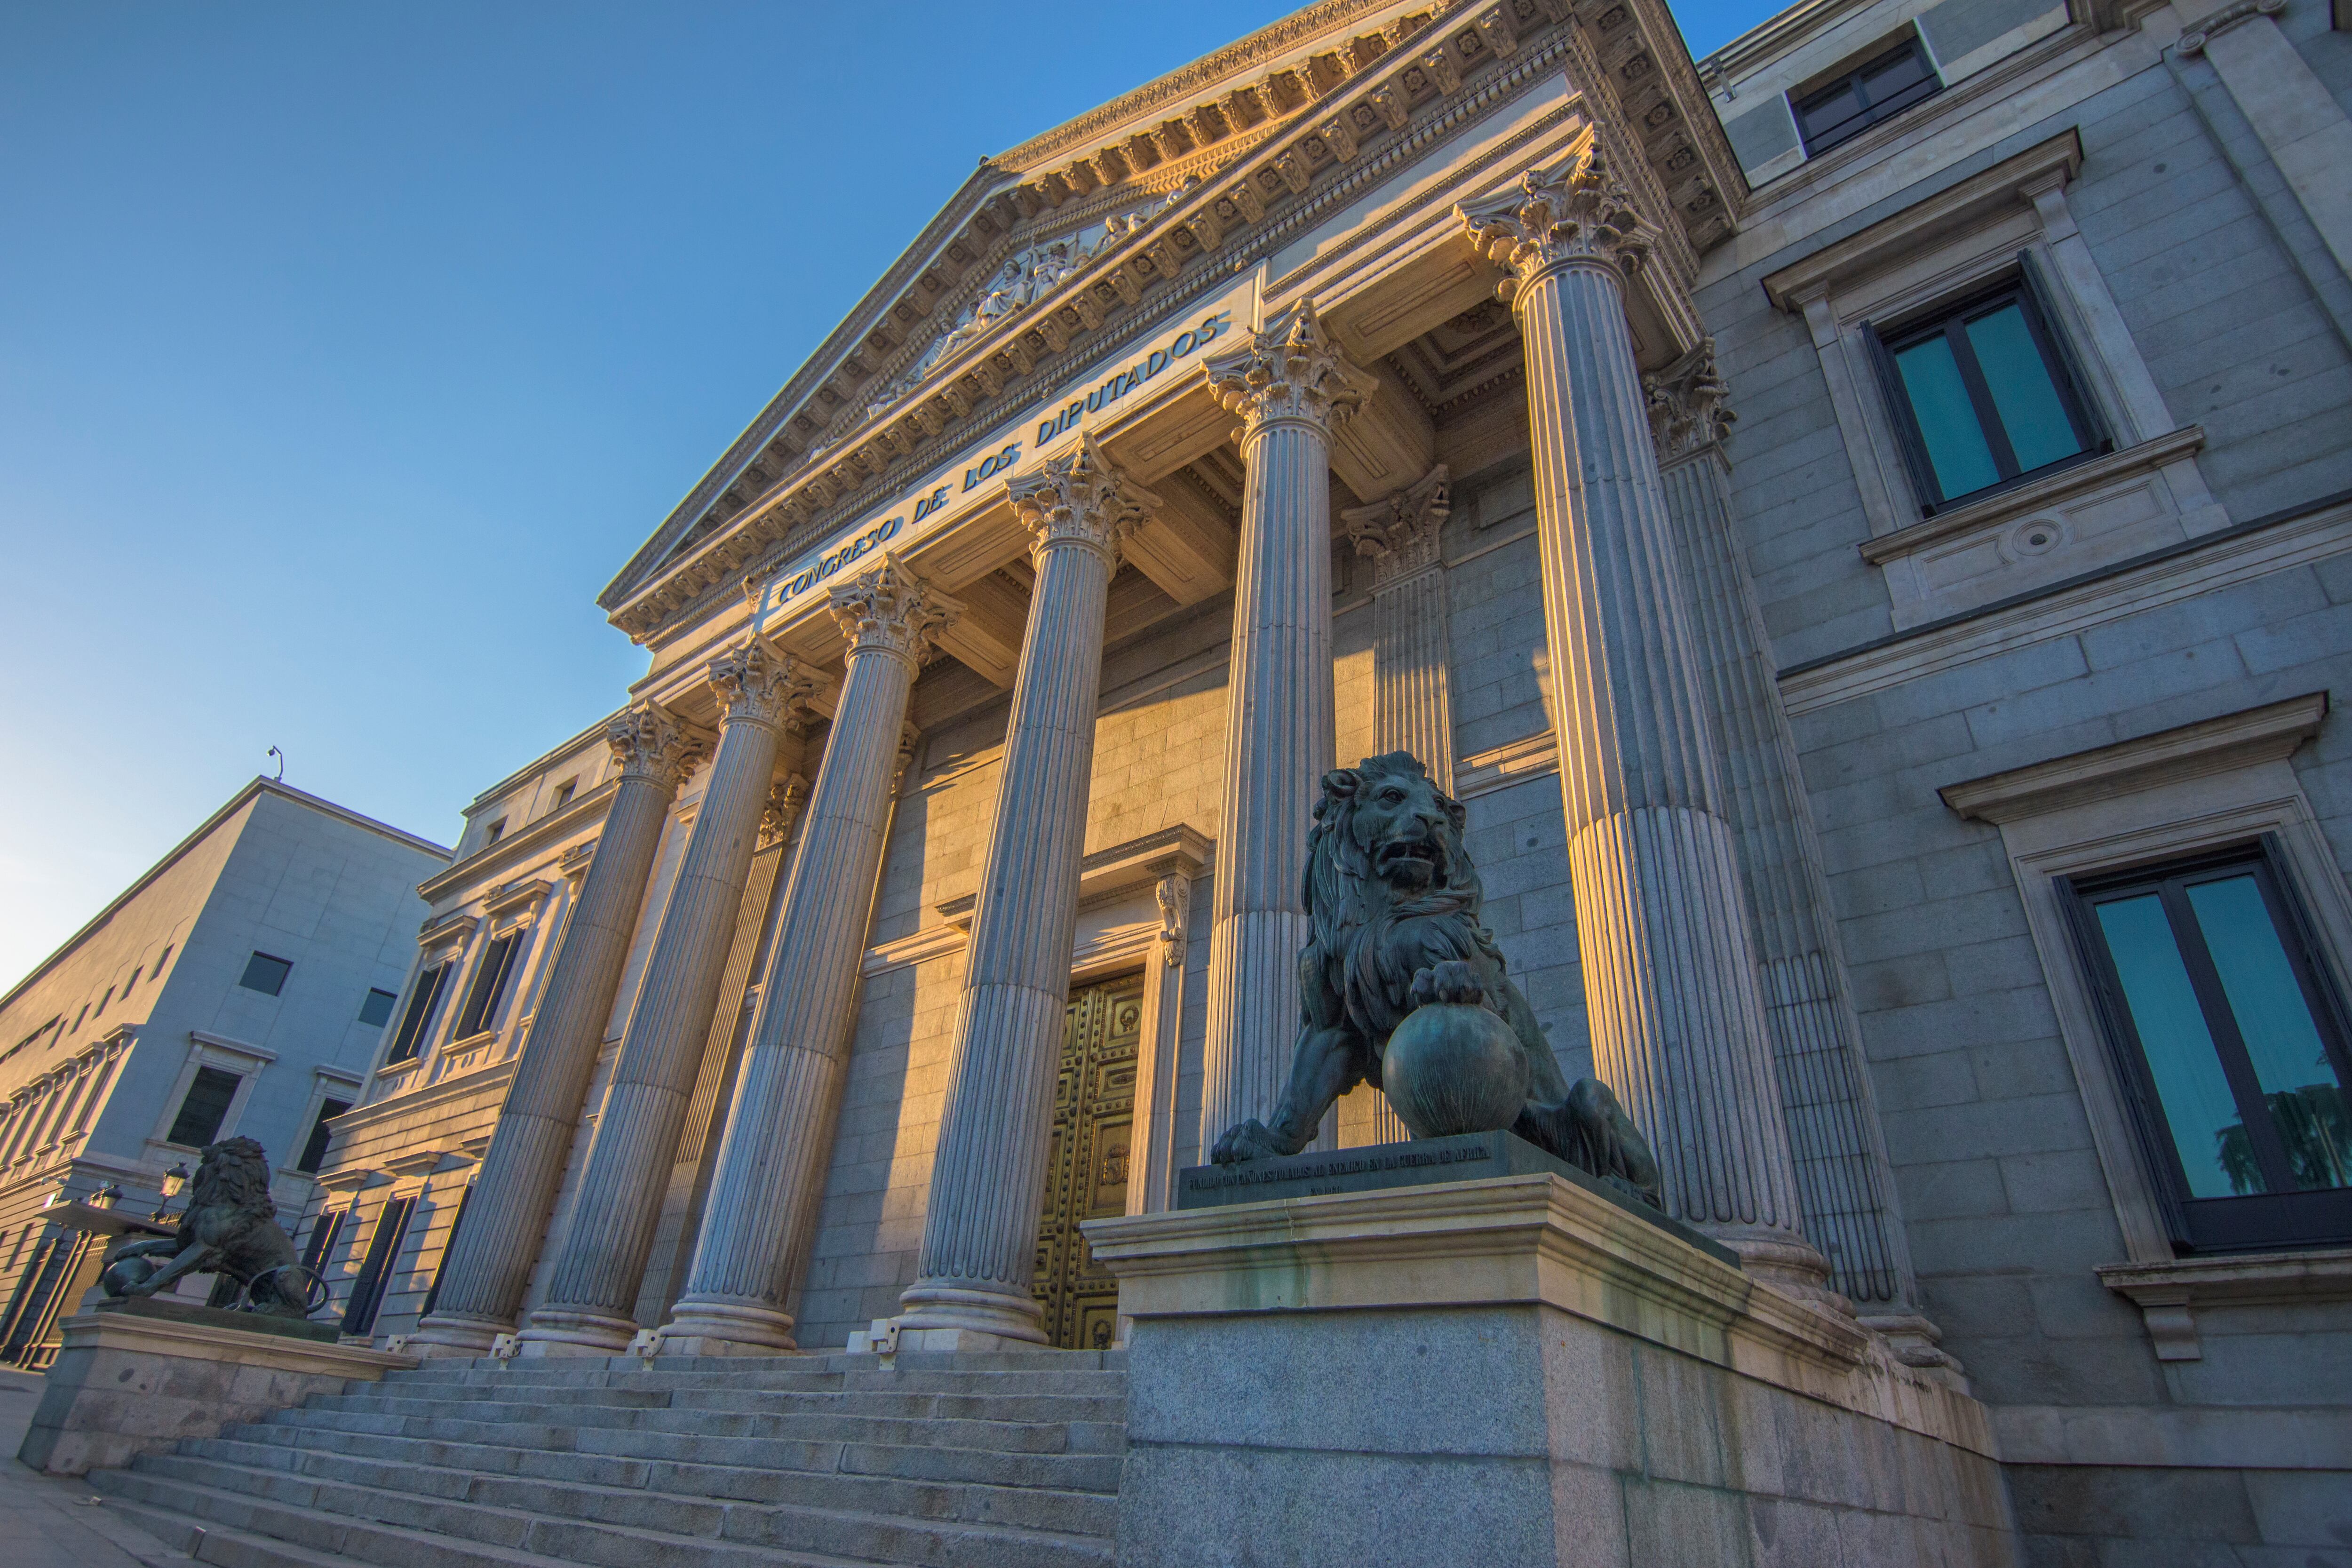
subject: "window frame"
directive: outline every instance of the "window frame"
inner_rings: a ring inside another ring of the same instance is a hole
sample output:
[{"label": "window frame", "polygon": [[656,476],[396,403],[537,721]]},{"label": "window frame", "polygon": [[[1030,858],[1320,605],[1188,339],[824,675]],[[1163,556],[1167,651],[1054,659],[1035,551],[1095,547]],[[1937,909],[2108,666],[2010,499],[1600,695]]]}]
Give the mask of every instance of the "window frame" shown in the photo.
[{"label": "window frame", "polygon": [[400,1022],[394,1030],[384,1064],[388,1068],[419,1059],[457,961],[454,955],[421,968],[412,986],[407,1007],[402,1010]]},{"label": "window frame", "polygon": [[[363,1026],[381,1028],[391,1022],[399,1000],[397,993],[385,991],[377,987],[368,987],[356,1020]],[[383,1016],[372,1021],[366,1016],[372,1000],[379,997],[383,998]]]},{"label": "window frame", "polygon": [[[331,1143],[331,1131],[324,1123],[349,1112],[356,1102],[322,1096],[313,1114],[310,1131],[291,1169],[303,1174],[315,1176],[321,1168]],[[311,1149],[316,1146],[318,1158],[312,1159]]]},{"label": "window frame", "polygon": [[477,965],[451,1038],[462,1041],[494,1029],[517,965],[524,929],[519,926],[492,936]]},{"label": "window frame", "polygon": [[[1941,94],[1948,85],[1915,26],[1892,43],[1825,79],[1818,79],[1802,91],[1791,90],[1783,95],[1808,162]],[[1897,102],[1891,99],[1885,105],[1867,102],[1863,79],[1906,53],[1924,68],[1926,89]],[[1825,139],[1817,140],[1807,124],[1808,107],[1844,89],[1852,89],[1863,110]]]},{"label": "window frame", "polygon": [[[2176,1253],[2189,1255],[2338,1246],[2352,1242],[2352,1187],[2303,1189],[2277,1184],[2286,1163],[2272,1119],[2247,1115],[2246,1106],[2266,1101],[2196,919],[2187,908],[2186,886],[2224,872],[2251,869],[2340,1087],[2352,1091],[2352,1018],[2309,911],[2303,907],[2287,854],[2276,832],[2264,832],[2251,842],[2213,847],[2194,854],[2054,879],[2059,899],[2156,1202]],[[2194,1198],[2110,950],[2092,913],[2097,900],[2126,893],[2158,892],[2248,1136],[2271,1188],[2263,1194]]]},{"label": "window frame", "polygon": [[[2021,252],[2003,275],[1882,323],[1872,320],[1862,324],[1885,409],[1923,519],[2002,494],[2113,450],[2113,442],[2084,384],[2084,373],[2071,345],[2053,323],[2053,308],[2031,252]],[[2079,446],[2075,452],[2030,469],[2021,468],[1965,328],[1968,322],[2015,303]],[[1978,425],[2000,477],[1994,483],[1956,495],[1946,495],[1935,472],[1924,434],[1896,360],[1897,353],[1940,335],[1949,346]]]},{"label": "window frame", "polygon": [[[243,1089],[246,1075],[213,1062],[198,1062],[180,1097],[179,1104],[166,1128],[163,1142],[176,1147],[201,1149],[219,1141],[223,1128],[231,1125],[231,1113],[236,1109],[238,1093]],[[192,1142],[177,1136],[187,1115],[189,1103],[206,1073],[229,1079],[230,1088],[207,1138]]]}]

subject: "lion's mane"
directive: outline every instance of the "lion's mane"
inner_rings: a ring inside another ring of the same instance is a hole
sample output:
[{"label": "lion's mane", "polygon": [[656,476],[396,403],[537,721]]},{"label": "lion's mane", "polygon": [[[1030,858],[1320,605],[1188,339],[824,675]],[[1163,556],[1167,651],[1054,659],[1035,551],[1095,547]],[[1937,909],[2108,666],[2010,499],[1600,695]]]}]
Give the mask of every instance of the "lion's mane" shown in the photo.
[{"label": "lion's mane", "polygon": [[205,1147],[191,1187],[189,1213],[226,1208],[244,1217],[260,1221],[274,1220],[277,1210],[270,1190],[270,1172],[264,1146],[253,1138],[236,1137]]},{"label": "lion's mane", "polygon": [[[1462,805],[1436,789],[1420,761],[1401,751],[1366,759],[1356,767],[1326,773],[1309,836],[1304,894],[1311,931],[1310,956],[1339,995],[1353,1027],[1377,1047],[1411,1010],[1410,989],[1417,970],[1446,959],[1501,959],[1499,950],[1480,919],[1484,889],[1461,837],[1467,816]],[[1372,847],[1360,842],[1356,823],[1359,796],[1397,777],[1429,788],[1444,811],[1438,833],[1439,865],[1429,888],[1402,897],[1373,869]]]}]

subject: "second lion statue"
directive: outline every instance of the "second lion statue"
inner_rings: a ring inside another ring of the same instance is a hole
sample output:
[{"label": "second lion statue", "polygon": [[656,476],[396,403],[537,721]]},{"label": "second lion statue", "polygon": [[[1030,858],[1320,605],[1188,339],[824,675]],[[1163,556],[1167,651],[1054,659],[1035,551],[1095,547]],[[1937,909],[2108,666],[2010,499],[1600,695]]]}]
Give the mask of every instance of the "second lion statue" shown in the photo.
[{"label": "second lion statue", "polygon": [[1312,936],[1298,959],[1303,1018],[1287,1085],[1270,1125],[1252,1119],[1224,1131],[1212,1152],[1217,1163],[1297,1153],[1304,1148],[1336,1100],[1363,1079],[1381,1082],[1382,1053],[1391,1036],[1415,1006],[1435,998],[1479,1001],[1507,1022],[1528,1059],[1528,1100],[1509,1131],[1590,1173],[1656,1205],[1660,1173],[1649,1147],[1607,1087],[1592,1078],[1568,1084],[1526,998],[1507,976],[1504,958],[1481,918],[1484,889],[1463,840],[1465,808],[1435,787],[1420,761],[1399,751],[1325,774],[1310,836],[1304,891]]}]

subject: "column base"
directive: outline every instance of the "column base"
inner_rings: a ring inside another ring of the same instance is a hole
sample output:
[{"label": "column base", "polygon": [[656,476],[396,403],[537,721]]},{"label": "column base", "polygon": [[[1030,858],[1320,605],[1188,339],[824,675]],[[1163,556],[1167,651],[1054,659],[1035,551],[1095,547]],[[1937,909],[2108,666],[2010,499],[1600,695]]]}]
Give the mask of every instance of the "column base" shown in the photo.
[{"label": "column base", "polygon": [[1851,1300],[1827,1286],[1831,1269],[1824,1256],[1795,1233],[1767,1226],[1702,1225],[1697,1227],[1739,1254],[1743,1271],[1812,1305],[1851,1320],[1857,1316]]},{"label": "column base", "polygon": [[[899,1350],[946,1350],[980,1351],[1030,1348],[1048,1343],[1042,1329],[1042,1309],[1030,1296],[920,1280],[902,1293],[902,1311],[898,1320]],[[991,1343],[948,1342],[954,1335],[975,1336]]]},{"label": "column base", "polygon": [[483,1319],[446,1317],[437,1314],[426,1319],[407,1340],[406,1353],[428,1358],[479,1359],[489,1356],[499,1336],[513,1331],[511,1323]]},{"label": "column base", "polygon": [[1931,1374],[1960,1393],[1970,1391],[1961,1363],[1941,1348],[1941,1330],[1926,1317],[1911,1312],[1895,1312],[1861,1315],[1858,1321],[1887,1340],[1899,1362]]},{"label": "column base", "polygon": [[601,1312],[542,1309],[530,1313],[528,1325],[516,1335],[515,1355],[521,1360],[581,1356],[608,1357],[624,1352],[639,1329],[635,1321]]},{"label": "column base", "polygon": [[656,1331],[653,1354],[662,1356],[765,1356],[798,1352],[793,1316],[773,1309],[730,1301],[685,1298],[675,1305],[671,1321]]}]

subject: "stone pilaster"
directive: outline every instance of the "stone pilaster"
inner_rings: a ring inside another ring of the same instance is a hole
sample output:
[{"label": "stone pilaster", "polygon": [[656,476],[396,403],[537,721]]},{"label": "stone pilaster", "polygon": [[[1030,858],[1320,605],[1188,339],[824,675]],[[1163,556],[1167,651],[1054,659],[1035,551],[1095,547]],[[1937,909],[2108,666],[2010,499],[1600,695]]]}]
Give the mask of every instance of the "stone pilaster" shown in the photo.
[{"label": "stone pilaster", "polygon": [[[1450,475],[1443,464],[1415,483],[1370,505],[1342,511],[1339,521],[1360,554],[1370,562],[1375,691],[1374,752],[1407,752],[1423,762],[1433,783],[1449,795],[1453,788],[1454,746],[1450,699],[1449,597],[1439,537],[1450,510]],[[1337,1107],[1339,1144],[1355,1146],[1407,1141],[1410,1134],[1376,1081],[1351,1089]]]},{"label": "stone pilaster", "polygon": [[480,1354],[514,1325],[569,1156],[669,806],[681,778],[706,755],[702,738],[657,705],[646,703],[616,719],[607,737],[621,767],[614,795],[496,1127],[467,1215],[441,1270],[435,1312],[424,1321],[413,1342],[425,1353]]},{"label": "stone pilaster", "polygon": [[1759,1271],[1799,1286],[1819,1284],[1826,1267],[1804,1238],[1739,878],[1687,605],[1625,311],[1625,273],[1645,256],[1644,226],[1597,144],[1564,168],[1528,174],[1500,194],[1459,210],[1466,228],[1490,258],[1511,269],[1500,291],[1515,309],[1525,343],[1544,603],[1579,942],[1595,1064],[1657,1150],[1668,1210],[1724,1237]]},{"label": "stone pilaster", "polygon": [[612,1076],[562,1246],[541,1300],[520,1337],[522,1354],[607,1353],[625,1346],[637,1329],[634,1312],[689,1100],[702,1061],[784,730],[799,722],[795,710],[819,686],[814,675],[756,638],[714,660],[708,676],[722,716],[717,755],[650,955]]},{"label": "stone pilaster", "polygon": [[903,770],[908,691],[935,637],[961,608],[887,552],[878,566],[831,592],[831,609],[849,646],[841,694],[807,809],[762,983],[759,1010],[741,1067],[685,1289],[660,1340],[667,1353],[763,1353],[793,1348],[793,1320],[783,1309],[793,1268],[809,1240],[833,1141],[858,978],[897,777]]},{"label": "stone pilaster", "polygon": [[901,1348],[984,1348],[997,1340],[1043,1342],[1040,1310],[1030,1292],[1068,984],[1096,731],[1109,582],[1122,536],[1158,507],[1158,499],[1128,483],[1085,438],[1078,448],[1013,479],[1008,489],[1017,516],[1031,533],[1034,580],[975,910],[916,1282],[902,1294]]},{"label": "stone pilaster", "polygon": [[1836,941],[1822,863],[1787,718],[1773,680],[1761,615],[1734,542],[1724,442],[1736,417],[1724,404],[1729,390],[1717,374],[1710,339],[1682,360],[1643,381],[1671,522],[1679,551],[1728,812],[1737,832],[1763,1002],[1806,1233],[1829,1258],[1833,1289],[1849,1298],[1874,1325],[1894,1332],[1906,1360],[1935,1361],[1932,1326],[1895,1321],[1916,1312],[1916,1286],[1895,1201],[1895,1187]]},{"label": "stone pilaster", "polygon": [[1192,885],[1189,877],[1179,871],[1160,878],[1154,889],[1162,925],[1145,963],[1142,1009],[1146,1033],[1139,1047],[1133,1100],[1133,1128],[1127,1208],[1129,1215],[1164,1211],[1173,1200],[1174,1127],[1185,970],[1189,943]]},{"label": "stone pilaster", "polygon": [[1310,935],[1299,885],[1320,777],[1334,766],[1328,452],[1333,425],[1354,412],[1377,384],[1346,361],[1322,327],[1311,301],[1301,301],[1231,353],[1207,361],[1208,379],[1226,408],[1243,416],[1241,448],[1246,468],[1234,592],[1220,836],[1212,897],[1207,1023],[1200,1147],[1207,1151],[1223,1132],[1244,1120],[1270,1117],[1279,1100],[1299,1024],[1296,956]]}]

